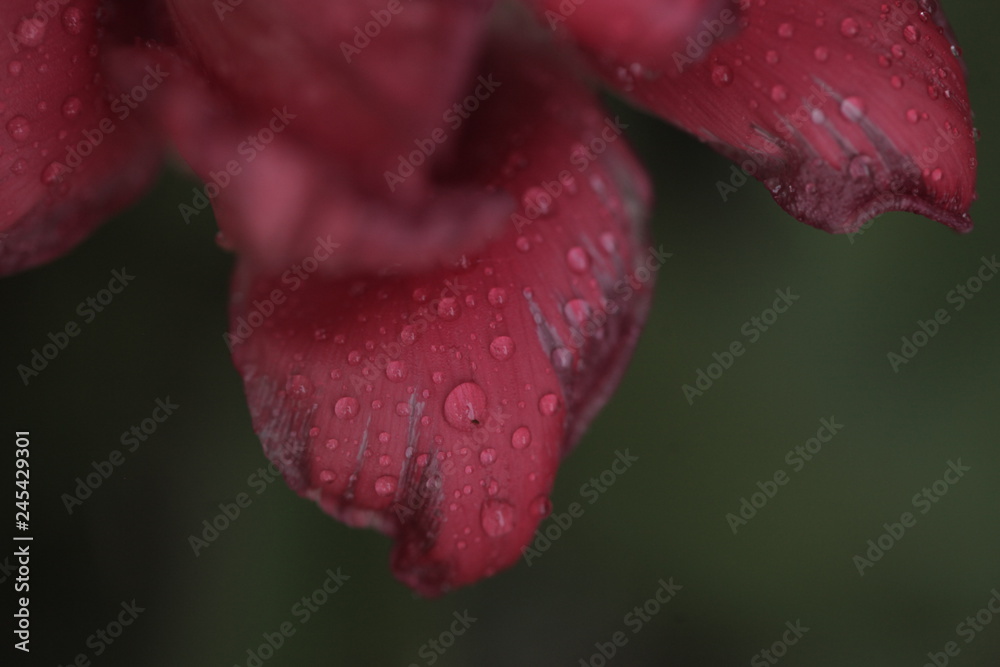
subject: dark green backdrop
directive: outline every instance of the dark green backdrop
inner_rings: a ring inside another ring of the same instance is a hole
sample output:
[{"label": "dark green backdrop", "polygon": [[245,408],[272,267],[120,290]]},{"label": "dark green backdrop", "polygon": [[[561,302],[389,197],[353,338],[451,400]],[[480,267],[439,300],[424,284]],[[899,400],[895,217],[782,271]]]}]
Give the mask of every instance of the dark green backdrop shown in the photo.
[{"label": "dark green backdrop", "polygon": [[[888,214],[852,243],[793,222],[756,182],[721,201],[714,183],[730,175],[730,165],[686,136],[630,111],[630,139],[656,178],[655,239],[674,255],[661,272],[651,319],[624,384],[561,471],[553,500],[556,513],[581,500],[586,511],[534,562],[435,601],[420,600],[392,578],[386,565],[390,542],[373,532],[345,529],[277,481],[257,496],[247,477],[265,463],[223,340],[230,257],[213,245],[214,223],[207,214],[184,226],[175,207],[190,198],[193,181],[170,170],[151,194],[59,262],[0,282],[4,436],[9,458],[15,429],[32,431],[32,653],[29,665],[63,665],[85,652],[96,665],[246,665],[247,651],[288,620],[297,630],[265,665],[428,665],[434,640],[463,612],[476,619],[435,665],[579,665],[621,629],[628,640],[609,665],[744,665],[781,638],[788,622],[810,628],[780,661],[786,665],[919,666],[954,640],[961,651],[948,664],[966,667],[996,664],[1000,651],[1000,615],[966,642],[957,625],[984,607],[1000,581],[1000,448],[998,444],[1000,280],[993,280],[958,312],[945,295],[974,275],[982,258],[1000,253],[1000,199],[996,197],[1000,92],[994,49],[999,12],[992,4],[955,0],[945,4],[965,50],[981,140],[977,230],[963,237],[915,215]],[[105,285],[112,269],[124,266],[137,278],[26,388],[14,368],[75,315],[76,304]],[[181,407],[69,516],[59,497],[119,445],[120,433],[151,414],[155,399],[168,397]],[[801,298],[691,406],[680,390],[734,340],[748,341],[739,328],[773,302],[776,288],[789,288]],[[250,492],[253,502],[218,539],[195,558],[187,537],[240,492]],[[894,374],[885,355],[942,307],[952,316],[915,358]],[[735,536],[724,517],[781,468],[791,479]],[[909,509],[917,522],[861,577],[851,559]],[[582,483],[605,470],[623,447],[641,459],[591,505],[579,494]],[[351,577],[304,625],[292,606],[322,584],[329,567]],[[143,612],[98,658],[87,639],[134,599]],[[845,426],[799,472],[783,459],[830,418]],[[969,469],[925,515],[910,500],[958,459]],[[638,631],[627,614],[671,578],[683,588]],[[7,599],[13,578],[0,571]]]}]

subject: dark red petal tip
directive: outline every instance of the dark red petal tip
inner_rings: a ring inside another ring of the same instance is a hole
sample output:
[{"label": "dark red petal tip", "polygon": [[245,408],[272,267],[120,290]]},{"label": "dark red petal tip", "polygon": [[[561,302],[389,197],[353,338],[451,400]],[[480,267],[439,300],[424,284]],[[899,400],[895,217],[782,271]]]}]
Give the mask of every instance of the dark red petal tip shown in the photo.
[{"label": "dark red petal tip", "polygon": [[[714,146],[768,186],[777,202],[799,220],[830,232],[851,232],[882,211],[904,210],[930,217],[962,232],[973,226],[967,211],[975,198],[976,138],[960,54],[941,10],[930,0],[885,3],[872,0],[822,1],[805,4],[784,0],[740,3],[739,33],[734,38],[713,40],[707,58],[691,63],[681,73],[659,61],[641,60],[622,78],[620,69],[600,63],[608,79],[638,101]],[[724,200],[737,188],[727,179],[717,183]]]},{"label": "dark red petal tip", "polygon": [[543,52],[494,46],[482,67],[504,82],[504,93],[470,122],[467,171],[484,187],[505,192],[521,204],[502,231],[483,250],[465,255],[454,264],[410,277],[363,276],[340,280],[317,274],[283,279],[241,260],[234,279],[229,343],[244,380],[253,421],[269,458],[281,465],[288,485],[349,525],[374,527],[394,537],[393,569],[400,579],[424,595],[437,595],[514,565],[550,508],[549,497],[558,464],[617,383],[634,346],[648,308],[652,279],[666,257],[658,250],[645,248],[644,220],[649,197],[648,182],[627,149],[614,118],[604,116],[587,90],[555,68]]}]

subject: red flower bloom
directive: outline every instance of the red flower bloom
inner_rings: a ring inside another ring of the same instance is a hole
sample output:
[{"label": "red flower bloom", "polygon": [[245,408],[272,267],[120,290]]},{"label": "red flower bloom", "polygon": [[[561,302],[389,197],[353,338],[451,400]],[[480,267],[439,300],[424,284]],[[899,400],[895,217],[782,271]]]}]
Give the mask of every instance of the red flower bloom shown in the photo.
[{"label": "red flower bloom", "polygon": [[[615,387],[638,337],[649,303],[652,280],[667,255],[645,241],[648,183],[622,139],[622,123],[602,110],[578,72],[585,59],[616,89],[704,140],[765,182],[780,205],[801,220],[831,232],[852,231],[874,215],[890,209],[916,211],[965,232],[975,184],[974,132],[959,54],[941,12],[928,0],[793,3],[789,0],[589,0],[585,3],[530,0],[541,28],[508,6],[470,0],[400,3],[244,0],[240,3],[169,0],[158,25],[132,20],[101,32],[94,0],[70,2],[58,28],[33,23],[34,3],[20,0],[0,14],[25,49],[23,72],[5,79],[4,210],[0,270],[16,271],[66,251],[100,218],[126,202],[148,178],[162,133],[206,182],[179,210],[189,222],[211,203],[227,244],[238,253],[227,342],[243,376],[255,429],[291,487],[346,523],[374,527],[396,538],[393,567],[403,582],[431,596],[513,565],[547,511],[556,469]],[[80,168],[58,161],[78,135],[115,110],[115,95],[133,88],[158,71],[155,99],[113,126]],[[140,25],[143,36],[174,35],[131,46],[127,26]],[[585,54],[580,60],[554,41],[544,26]],[[112,59],[102,59],[91,45],[115,46]],[[143,133],[133,123],[140,114],[155,128]],[[103,66],[116,86],[95,75]]]}]

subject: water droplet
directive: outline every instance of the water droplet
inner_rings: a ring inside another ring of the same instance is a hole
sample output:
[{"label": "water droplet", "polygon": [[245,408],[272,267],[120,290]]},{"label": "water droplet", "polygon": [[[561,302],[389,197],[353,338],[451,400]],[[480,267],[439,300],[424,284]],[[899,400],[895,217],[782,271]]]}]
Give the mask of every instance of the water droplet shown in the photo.
[{"label": "water droplet", "polygon": [[349,365],[356,365],[360,364],[362,358],[360,352],[355,350],[348,353],[347,358]]},{"label": "water droplet", "polygon": [[402,402],[398,402],[395,409],[397,415],[402,416],[409,416],[411,413],[411,409],[408,403]]},{"label": "water droplet", "polygon": [[567,262],[570,269],[577,273],[584,273],[590,268],[590,258],[586,250],[578,246],[573,246],[567,253]]},{"label": "water droplet", "polygon": [[920,34],[919,29],[915,26],[911,24],[905,26],[903,30],[903,36],[907,43],[911,44],[915,44],[919,40]]},{"label": "water droplet", "polygon": [[21,175],[25,173],[27,169],[27,161],[23,158],[18,158],[15,162],[11,164],[10,169],[11,172],[17,175]]},{"label": "water droplet", "polygon": [[495,307],[502,307],[506,301],[507,297],[505,290],[503,288],[495,287],[488,291],[488,300],[491,305]]},{"label": "water droplet", "polygon": [[609,232],[601,233],[600,240],[601,246],[607,254],[615,254],[617,247],[615,235]]},{"label": "water droplet", "polygon": [[539,409],[542,415],[547,416],[551,416],[559,409],[560,405],[559,399],[554,393],[550,393],[543,396],[542,397],[539,402]]},{"label": "water droplet", "polygon": [[332,471],[328,470],[322,470],[319,475],[320,481],[324,483],[330,483],[334,481],[336,476]]},{"label": "water droplet", "polygon": [[773,65],[777,64],[780,60],[779,54],[774,50],[768,50],[765,55],[765,60],[768,64]]},{"label": "water droplet", "polygon": [[425,303],[429,298],[429,291],[425,288],[418,288],[414,290],[412,296],[413,300],[419,303]]},{"label": "water droplet", "polygon": [[573,355],[571,351],[563,347],[557,347],[552,351],[551,356],[552,361],[557,370],[563,371],[567,370],[571,367],[573,359]]},{"label": "water droplet", "polygon": [[395,492],[397,485],[397,478],[388,475],[377,478],[375,482],[375,492],[380,496],[389,496]]},{"label": "water droplet", "polygon": [[810,114],[810,118],[813,123],[818,125],[824,123],[826,119],[826,117],[823,111],[817,108],[811,110]]},{"label": "water droplet", "polygon": [[490,345],[490,352],[493,357],[500,361],[505,361],[511,358],[515,350],[515,345],[513,339],[507,336],[499,336],[492,341]]},{"label": "water droplet", "polygon": [[335,450],[339,446],[339,442],[336,438],[331,438],[326,441],[325,445],[326,449],[331,450]]},{"label": "water droplet", "polygon": [[26,141],[30,134],[31,128],[30,122],[24,116],[18,115],[10,119],[6,125],[7,131],[12,138],[17,141]]},{"label": "water droplet", "polygon": [[403,361],[393,360],[388,363],[385,372],[386,377],[393,382],[400,382],[406,377],[406,367]]},{"label": "water droplet", "polygon": [[914,108],[910,108],[906,113],[906,117],[908,121],[914,124],[918,123],[920,119],[920,115],[918,111]]},{"label": "water droplet", "polygon": [[438,316],[444,321],[453,321],[459,317],[459,305],[457,300],[453,297],[445,297],[438,302],[437,311]]},{"label": "water droplet", "polygon": [[83,27],[84,15],[82,11],[77,7],[69,7],[63,12],[62,19],[62,24],[67,33],[73,35],[77,35],[81,33]]},{"label": "water droplet", "polygon": [[840,105],[840,113],[848,120],[855,123],[861,120],[864,116],[866,108],[863,100],[857,97],[852,96],[844,99]]},{"label": "water droplet", "polygon": [[574,327],[579,328],[590,318],[592,310],[590,305],[585,301],[581,299],[572,299],[565,304],[564,309],[564,315],[570,325]]},{"label": "water droplet", "polygon": [[934,100],[938,99],[940,94],[938,88],[933,85],[927,85],[927,92],[929,97]]},{"label": "water droplet", "polygon": [[526,427],[522,426],[515,430],[512,435],[511,444],[516,449],[525,449],[530,445],[532,438],[530,430]]},{"label": "water droplet", "polygon": [[62,108],[62,114],[67,119],[72,119],[76,117],[82,108],[82,101],[77,96],[70,96],[65,99]]},{"label": "water droplet", "polygon": [[481,511],[481,525],[486,534],[492,537],[497,537],[508,533],[513,529],[514,509],[511,505],[505,502],[497,500],[488,500],[483,503]]},{"label": "water droplet", "polygon": [[541,495],[534,499],[529,506],[531,513],[537,517],[542,518],[548,516],[552,508],[552,504],[549,498],[545,495]]},{"label": "water droplet", "polygon": [[50,162],[43,170],[41,174],[41,182],[45,185],[51,185],[61,181],[68,170],[65,166],[57,162]]},{"label": "water droplet", "polygon": [[732,69],[728,65],[717,64],[712,68],[711,77],[714,84],[720,87],[726,86],[732,83],[734,77]]},{"label": "water droplet", "polygon": [[814,50],[813,54],[815,59],[820,62],[826,62],[829,58],[829,49],[824,46],[817,46]]},{"label": "water droplet", "polygon": [[894,89],[900,89],[904,86],[904,81],[901,77],[897,75],[893,75],[890,79],[890,83]]},{"label": "water droplet", "polygon": [[554,214],[555,210],[555,202],[552,196],[545,190],[539,187],[530,187],[525,192],[522,198],[522,205],[524,206],[526,214],[531,218],[542,217],[548,217]]},{"label": "water droplet", "polygon": [[44,38],[46,29],[47,21],[32,17],[21,20],[16,29],[16,35],[14,36],[21,45],[29,47],[36,47],[40,45]]},{"label": "water droplet", "polygon": [[860,24],[856,19],[849,17],[843,20],[840,25],[840,32],[844,37],[853,38],[860,32]]},{"label": "water droplet", "polygon": [[443,383],[444,379],[444,373],[440,371],[437,371],[432,374],[432,381],[437,384]]},{"label": "water droplet", "polygon": [[772,87],[770,95],[772,100],[775,102],[782,102],[786,100],[788,96],[787,88],[782,85],[776,85]]},{"label": "water droplet", "polygon": [[410,325],[406,325],[401,330],[399,336],[400,342],[404,345],[411,345],[416,341],[417,335],[415,328]]},{"label": "water droplet", "polygon": [[516,248],[521,252],[527,252],[531,249],[531,245],[529,240],[524,236],[520,236],[516,239],[515,244]]},{"label": "water droplet", "polygon": [[495,462],[496,458],[496,450],[492,448],[486,448],[481,451],[479,457],[481,463],[486,466],[490,465]]},{"label": "water droplet", "polygon": [[931,173],[931,177],[932,181],[937,182],[941,181],[943,178],[943,171],[939,168],[935,168]]},{"label": "water droplet", "polygon": [[293,375],[286,381],[286,392],[289,397],[296,398],[302,398],[311,394],[313,390],[312,384],[308,377],[301,375]]},{"label": "water droplet", "polygon": [[343,397],[336,402],[335,407],[335,413],[338,418],[343,419],[353,419],[359,413],[359,403],[354,397]]},{"label": "water droplet", "polygon": [[781,38],[788,39],[792,38],[794,33],[794,26],[790,23],[786,22],[778,25],[777,33]]},{"label": "water droplet", "polygon": [[454,388],[445,399],[444,410],[446,421],[455,428],[461,431],[470,431],[479,426],[485,421],[487,400],[485,392],[479,385],[473,382],[465,382]]}]

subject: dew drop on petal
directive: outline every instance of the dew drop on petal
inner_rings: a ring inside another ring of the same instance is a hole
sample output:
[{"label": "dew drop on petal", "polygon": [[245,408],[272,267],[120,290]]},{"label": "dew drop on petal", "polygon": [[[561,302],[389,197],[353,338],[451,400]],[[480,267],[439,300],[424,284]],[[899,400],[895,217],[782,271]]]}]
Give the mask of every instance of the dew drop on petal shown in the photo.
[{"label": "dew drop on petal", "polygon": [[539,404],[539,409],[542,415],[547,416],[553,415],[559,408],[559,399],[555,394],[550,393],[541,397]]},{"label": "dew drop on petal", "polygon": [[778,36],[785,39],[789,39],[793,37],[794,33],[794,26],[790,23],[786,22],[779,25],[777,31]]},{"label": "dew drop on petal", "polygon": [[849,17],[842,20],[840,27],[840,32],[845,37],[852,38],[858,35],[860,28],[859,22],[853,18]]},{"label": "dew drop on petal", "polygon": [[388,379],[394,382],[401,382],[406,376],[406,367],[403,361],[393,360],[388,363],[386,367],[385,374]]},{"label": "dew drop on petal", "polygon": [[395,477],[386,475],[376,479],[375,484],[375,492],[380,496],[385,497],[394,493],[397,486],[397,480]]},{"label": "dew drop on petal", "polygon": [[26,141],[31,132],[31,124],[25,116],[18,115],[10,119],[6,125],[6,129],[9,135],[16,141]]},{"label": "dew drop on petal", "polygon": [[526,427],[522,426],[515,430],[512,436],[511,443],[515,449],[525,449],[530,445],[532,438],[530,430]]},{"label": "dew drop on petal", "polygon": [[440,300],[437,307],[437,315],[444,321],[453,321],[459,317],[459,307],[457,299],[450,297],[445,297]]},{"label": "dew drop on petal", "polygon": [[552,504],[549,498],[545,495],[541,495],[536,498],[530,503],[529,508],[533,515],[539,518],[543,518],[549,515],[552,508]]},{"label": "dew drop on petal", "polygon": [[313,389],[312,384],[308,377],[301,375],[293,375],[287,380],[285,388],[288,396],[295,398],[302,398],[311,394]]},{"label": "dew drop on petal", "polygon": [[864,116],[866,108],[864,102],[860,98],[851,96],[844,99],[840,105],[840,113],[848,120],[855,123],[861,120]]},{"label": "dew drop on petal", "polygon": [[584,273],[590,268],[590,258],[586,250],[578,246],[573,246],[567,253],[567,262],[570,270],[576,273]]},{"label": "dew drop on petal", "polygon": [[513,356],[515,349],[515,345],[513,339],[507,336],[499,336],[492,341],[490,345],[490,352],[493,357],[500,361],[505,361],[509,359]]},{"label": "dew drop on petal", "polygon": [[19,44],[29,47],[37,47],[42,43],[46,31],[47,21],[32,17],[21,19],[16,29],[15,34],[11,35],[12,40],[16,40]]},{"label": "dew drop on petal", "polygon": [[335,475],[332,471],[328,470],[322,470],[319,475],[320,481],[324,483],[332,483],[335,479]]},{"label": "dew drop on petal", "polygon": [[477,384],[473,382],[465,382],[455,387],[446,397],[444,407],[445,418],[448,423],[455,428],[462,431],[470,431],[485,422],[487,401],[485,391]]},{"label": "dew drop on petal", "polygon": [[353,419],[359,413],[359,403],[354,397],[343,397],[336,402],[334,410],[337,417],[341,419]]},{"label": "dew drop on petal", "polygon": [[485,533],[492,537],[496,537],[504,535],[508,533],[513,529],[514,509],[511,505],[505,502],[497,500],[488,500],[483,503],[480,518],[482,527]]},{"label": "dew drop on petal", "polygon": [[824,46],[817,46],[814,50],[813,54],[815,59],[820,62],[826,62],[829,58],[829,49]]},{"label": "dew drop on petal", "polygon": [[491,305],[495,307],[500,307],[505,304],[507,297],[506,292],[503,288],[495,287],[488,291],[488,300]]},{"label": "dew drop on petal", "polygon": [[496,450],[492,448],[486,448],[481,451],[479,457],[481,463],[485,466],[490,465],[495,462],[496,458]]}]

